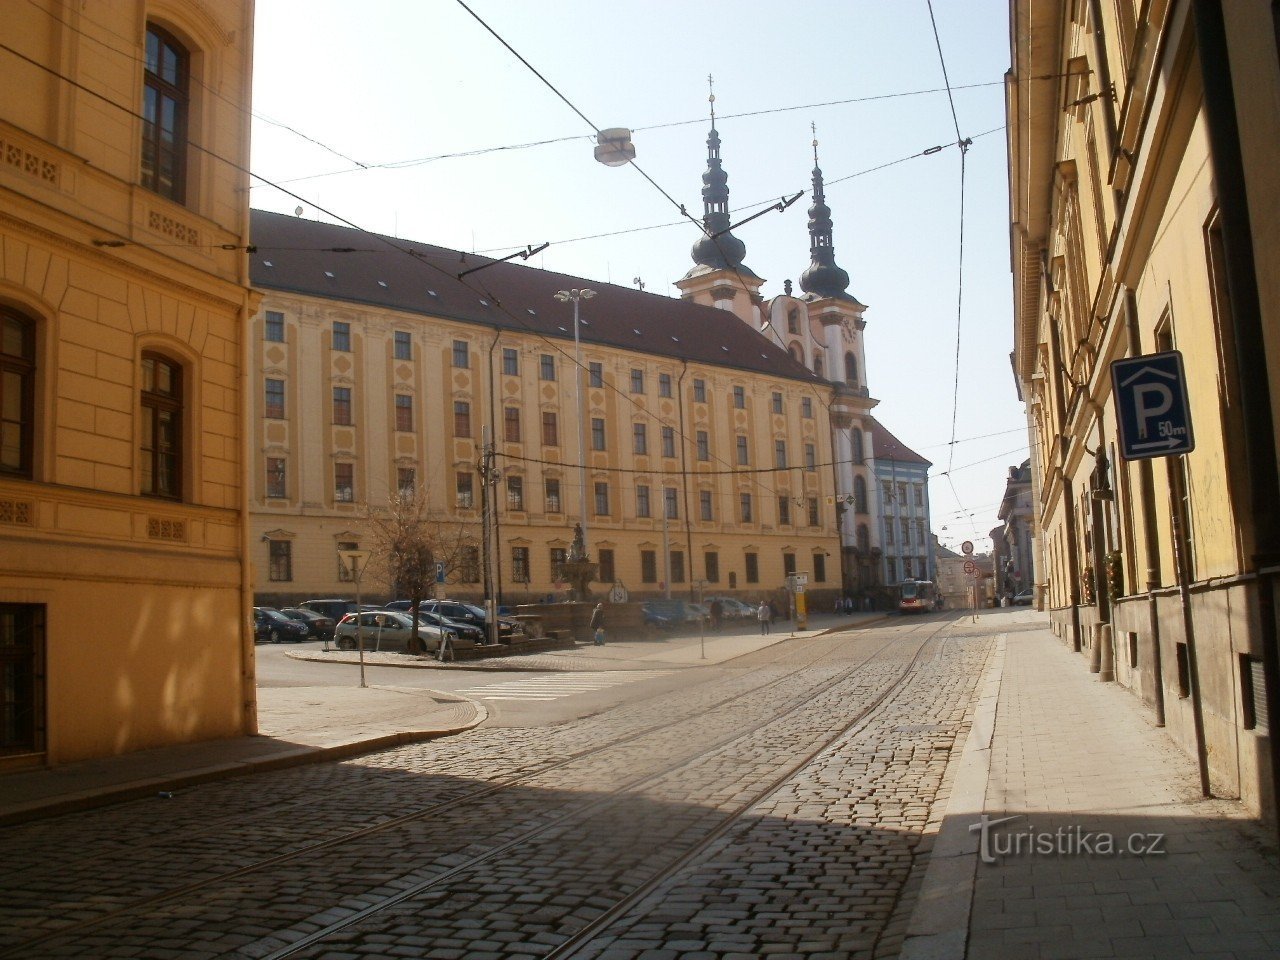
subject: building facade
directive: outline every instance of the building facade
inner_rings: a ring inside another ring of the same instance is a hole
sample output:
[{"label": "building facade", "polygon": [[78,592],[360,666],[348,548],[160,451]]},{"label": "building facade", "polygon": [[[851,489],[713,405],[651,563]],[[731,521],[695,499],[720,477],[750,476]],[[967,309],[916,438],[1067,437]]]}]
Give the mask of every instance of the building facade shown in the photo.
[{"label": "building facade", "polygon": [[[619,583],[632,596],[697,596],[701,590],[757,598],[782,587],[788,573],[806,572],[814,599],[839,588],[840,569],[829,414],[831,387],[762,336],[744,337],[737,319],[723,311],[602,283],[587,300],[577,278],[255,210],[253,282],[264,298],[251,332],[254,362],[252,495],[255,592],[263,602],[278,604],[323,596],[352,596],[336,551],[367,544],[366,516],[400,490],[418,490],[441,523],[453,526],[474,547],[446,572],[445,593],[479,600],[488,565],[501,603],[564,597],[568,583],[561,570],[581,524],[587,555],[598,564],[597,591]],[[580,366],[575,347],[575,304],[556,300],[557,292],[578,290]],[[484,550],[485,501],[492,503],[493,547]],[[387,596],[392,586],[366,583],[367,594]]]},{"label": "building facade", "polygon": [[998,512],[1002,524],[991,531],[996,582],[995,588],[998,596],[1011,598],[1032,588],[1034,574],[1033,553],[1033,513],[1030,462],[1029,458],[1019,466],[1009,468],[1005,489]]},{"label": "building facade", "polygon": [[906,579],[935,580],[937,574],[933,545],[928,484],[928,473],[931,463],[905,445],[874,418],[869,418],[872,438],[874,489],[878,504],[877,512],[881,526],[880,539],[883,546],[881,556],[883,582],[889,589]]},{"label": "building facade", "polygon": [[246,271],[249,102],[253,5],[245,0],[129,0],[101,5],[37,0],[6,8],[5,84],[0,84],[0,660],[0,769],[49,765],[177,743],[248,734],[257,729],[246,554],[247,507],[243,485],[243,333],[253,312]]},{"label": "building facade", "polygon": [[[1017,0],[1011,3],[1013,64],[1007,83],[1015,311],[1014,367],[1033,424],[1031,467],[1046,600],[1055,632],[1105,678],[1113,676],[1147,703],[1173,739],[1200,762],[1203,788],[1275,817],[1277,674],[1274,575],[1280,555],[1274,406],[1270,380],[1280,368],[1280,224],[1274,144],[1280,140],[1280,67],[1277,62],[1277,9],[1263,0],[1047,3]],[[1125,460],[1117,438],[1117,401],[1109,369],[1113,360],[1173,350],[1182,354],[1194,429],[1195,448],[1183,456]]]}]

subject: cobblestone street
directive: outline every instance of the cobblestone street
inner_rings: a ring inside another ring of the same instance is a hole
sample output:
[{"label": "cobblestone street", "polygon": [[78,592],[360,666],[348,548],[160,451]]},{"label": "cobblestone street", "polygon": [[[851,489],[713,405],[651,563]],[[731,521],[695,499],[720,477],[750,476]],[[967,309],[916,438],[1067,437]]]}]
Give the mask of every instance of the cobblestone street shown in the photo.
[{"label": "cobblestone street", "polygon": [[928,846],[926,826],[944,783],[950,751],[965,732],[971,695],[989,654],[992,637],[936,618],[785,643],[739,659],[732,673],[570,723],[532,729],[485,729],[350,760],[225,781],[158,798],[11,828],[4,835],[4,861],[31,867],[5,876],[0,957],[284,957],[406,956],[500,958],[575,955],[587,957],[893,956],[910,909],[903,893]]}]

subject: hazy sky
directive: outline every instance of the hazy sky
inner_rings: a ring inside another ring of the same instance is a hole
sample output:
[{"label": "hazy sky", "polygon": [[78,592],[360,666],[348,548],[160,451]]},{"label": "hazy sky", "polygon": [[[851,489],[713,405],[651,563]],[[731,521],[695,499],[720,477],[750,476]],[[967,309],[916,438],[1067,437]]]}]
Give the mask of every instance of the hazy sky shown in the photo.
[{"label": "hazy sky", "polygon": [[[257,0],[252,169],[297,196],[255,182],[253,206],[328,220],[317,205],[372,231],[497,256],[550,241],[531,265],[627,286],[638,276],[649,293],[676,297],[672,282],[689,270],[697,228],[678,213],[678,203],[700,218],[708,123],[708,73],[714,77],[717,119],[735,222],[800,189],[807,194],[783,213],[769,213],[735,231],[769,298],[809,265],[807,219],[814,124],[833,217],[836,261],[851,274],[850,292],[866,305],[867,377],[881,422],[934,464],[930,489],[935,531],[946,545],[970,538],[985,550],[1009,467],[1026,458],[1024,422],[1011,374],[1012,319],[1002,75],[1009,66],[1007,0],[934,0],[933,10],[956,106],[953,120],[926,0],[833,0],[829,2],[642,0],[468,0],[468,7],[564,95],[562,100],[456,0]],[[640,171],[595,163],[593,129],[564,100],[599,127],[632,127]],[[964,165],[963,289],[959,284],[961,167],[955,125],[972,142]],[[957,303],[962,303],[958,392],[956,381]]]}]

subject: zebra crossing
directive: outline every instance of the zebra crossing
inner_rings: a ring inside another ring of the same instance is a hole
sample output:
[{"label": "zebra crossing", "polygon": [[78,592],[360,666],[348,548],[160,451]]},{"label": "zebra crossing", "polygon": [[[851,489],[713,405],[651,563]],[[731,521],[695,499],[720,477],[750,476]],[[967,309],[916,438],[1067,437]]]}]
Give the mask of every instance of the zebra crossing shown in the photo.
[{"label": "zebra crossing", "polygon": [[455,691],[462,695],[484,700],[549,701],[577,694],[601,690],[627,683],[663,676],[673,672],[669,670],[646,670],[642,671],[609,671],[560,674],[527,678],[472,687]]}]

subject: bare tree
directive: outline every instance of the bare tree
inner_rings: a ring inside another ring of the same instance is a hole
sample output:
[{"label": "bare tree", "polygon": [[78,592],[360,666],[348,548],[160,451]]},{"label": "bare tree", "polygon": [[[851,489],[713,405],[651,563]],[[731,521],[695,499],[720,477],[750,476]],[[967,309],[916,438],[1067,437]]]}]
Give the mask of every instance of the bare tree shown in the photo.
[{"label": "bare tree", "polygon": [[468,525],[432,508],[426,489],[415,487],[393,491],[384,510],[370,510],[368,515],[371,554],[370,563],[376,573],[383,577],[397,597],[411,601],[412,636],[408,646],[410,652],[425,653],[425,646],[419,637],[419,611],[422,600],[431,596],[436,580],[436,563],[444,563],[447,581],[457,581],[461,574],[460,564],[474,549],[474,540],[469,534]]}]

